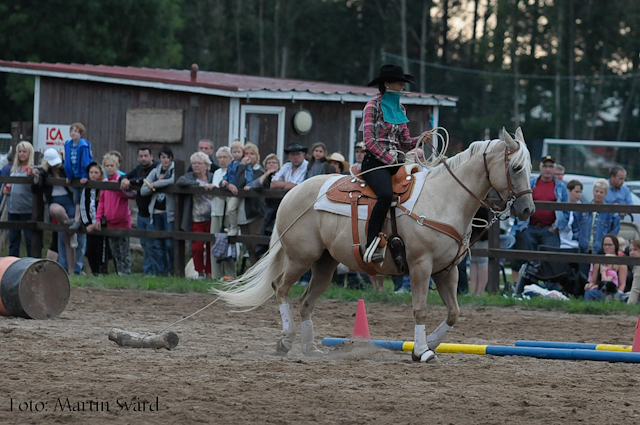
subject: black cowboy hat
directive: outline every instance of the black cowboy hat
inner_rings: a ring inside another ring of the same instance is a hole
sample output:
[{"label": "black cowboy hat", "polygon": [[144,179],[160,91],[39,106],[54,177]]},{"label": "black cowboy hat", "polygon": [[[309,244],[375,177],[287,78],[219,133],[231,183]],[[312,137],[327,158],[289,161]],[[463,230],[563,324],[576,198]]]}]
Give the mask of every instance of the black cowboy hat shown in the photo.
[{"label": "black cowboy hat", "polygon": [[380,68],[380,75],[369,83],[368,86],[375,86],[385,82],[405,82],[413,84],[416,84],[417,82],[416,78],[408,74],[404,74],[402,67],[395,65],[388,64],[384,65]]},{"label": "black cowboy hat", "polygon": [[286,148],[285,147],[284,152],[287,154],[294,152],[302,152],[307,153],[308,149],[307,147],[304,147],[300,144],[296,142],[291,144]]}]

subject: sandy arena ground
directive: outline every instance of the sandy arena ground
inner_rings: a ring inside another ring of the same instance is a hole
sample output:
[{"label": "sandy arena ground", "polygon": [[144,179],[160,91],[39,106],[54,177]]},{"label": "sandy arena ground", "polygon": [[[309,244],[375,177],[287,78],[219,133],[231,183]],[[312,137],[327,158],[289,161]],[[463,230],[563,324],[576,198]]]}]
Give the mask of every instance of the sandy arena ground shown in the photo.
[{"label": "sandy arena ground", "polygon": [[[123,349],[106,338],[112,326],[137,332],[155,331],[211,302],[212,296],[197,294],[160,294],[151,292],[74,290],[68,308],[57,320],[43,321],[0,317],[1,364],[0,385],[0,424],[78,423],[87,424],[295,423],[357,424],[459,424],[640,423],[639,365],[588,361],[543,360],[534,358],[481,356],[465,354],[441,354],[434,364],[413,363],[409,354],[369,348],[326,349],[325,358],[309,359],[301,355],[299,339],[287,358],[274,356],[281,323],[275,299],[253,312],[237,315],[219,303],[172,329],[181,337],[178,347],[173,350]],[[632,344],[637,318],[627,316],[591,316],[508,308],[464,307],[460,321],[446,342],[512,345],[519,339]],[[370,332],[374,339],[413,340],[413,322],[410,305],[366,304]],[[315,314],[316,341],[320,343],[322,337],[350,337],[357,304],[321,300]],[[444,319],[444,307],[431,308],[428,329],[432,329]]]}]

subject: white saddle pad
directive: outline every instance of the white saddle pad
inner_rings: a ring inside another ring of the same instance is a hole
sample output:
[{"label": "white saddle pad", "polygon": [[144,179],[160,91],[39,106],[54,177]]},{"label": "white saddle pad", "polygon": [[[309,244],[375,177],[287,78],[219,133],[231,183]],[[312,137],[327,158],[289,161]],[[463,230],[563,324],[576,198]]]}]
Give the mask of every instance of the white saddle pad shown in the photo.
[{"label": "white saddle pad", "polygon": [[[322,186],[318,194],[318,199],[314,205],[314,209],[333,213],[349,217],[351,216],[351,204],[339,203],[331,201],[325,196],[330,186],[344,176],[338,175],[327,180]],[[402,205],[409,210],[412,210],[425,182],[429,170],[424,170],[414,174],[416,181],[413,191],[409,199]],[[366,220],[368,215],[367,205],[360,205],[358,208],[358,220]],[[405,212],[396,208],[396,215],[398,216],[406,213]]]}]

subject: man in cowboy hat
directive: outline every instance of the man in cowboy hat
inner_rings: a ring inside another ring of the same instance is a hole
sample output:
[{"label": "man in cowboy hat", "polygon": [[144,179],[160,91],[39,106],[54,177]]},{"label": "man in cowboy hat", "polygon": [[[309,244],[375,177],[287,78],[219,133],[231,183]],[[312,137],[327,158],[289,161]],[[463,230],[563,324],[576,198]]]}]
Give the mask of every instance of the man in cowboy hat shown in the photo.
[{"label": "man in cowboy hat", "polygon": [[273,189],[283,189],[288,190],[303,182],[307,172],[308,162],[305,158],[305,154],[308,149],[296,142],[291,144],[286,148],[284,150],[287,155],[289,161],[276,173],[272,180],[270,188]]}]

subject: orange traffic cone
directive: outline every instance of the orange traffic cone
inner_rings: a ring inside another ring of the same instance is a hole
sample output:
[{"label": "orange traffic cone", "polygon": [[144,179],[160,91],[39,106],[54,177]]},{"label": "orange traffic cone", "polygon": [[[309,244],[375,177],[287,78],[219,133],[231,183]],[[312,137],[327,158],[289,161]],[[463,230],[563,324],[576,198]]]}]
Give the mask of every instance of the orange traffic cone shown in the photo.
[{"label": "orange traffic cone", "polygon": [[640,352],[640,315],[636,326],[634,338],[632,348],[632,352]]},{"label": "orange traffic cone", "polygon": [[361,338],[370,339],[370,335],[366,313],[365,307],[363,298],[358,301],[358,303],[352,337],[355,338]]}]

